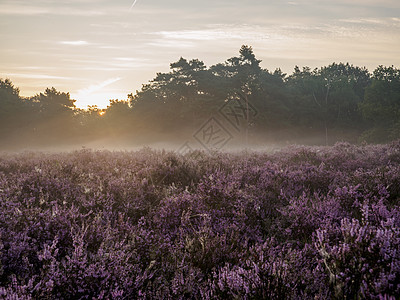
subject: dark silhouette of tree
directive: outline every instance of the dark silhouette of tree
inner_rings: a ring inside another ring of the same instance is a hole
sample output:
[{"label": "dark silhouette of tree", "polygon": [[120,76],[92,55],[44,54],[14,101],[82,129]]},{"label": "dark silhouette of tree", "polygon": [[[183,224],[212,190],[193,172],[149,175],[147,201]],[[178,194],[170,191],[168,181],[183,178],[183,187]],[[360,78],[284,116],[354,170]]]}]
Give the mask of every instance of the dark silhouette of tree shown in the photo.
[{"label": "dark silhouette of tree", "polygon": [[36,125],[35,130],[41,143],[43,139],[55,142],[66,142],[70,140],[78,130],[79,125],[75,118],[75,100],[71,99],[69,93],[61,92],[52,87],[45,90],[44,93],[40,93],[34,96],[30,99],[34,110],[36,113]]},{"label": "dark silhouette of tree", "polygon": [[113,99],[105,110],[99,113],[101,120],[100,120],[104,125],[103,134],[108,135],[112,138],[116,139],[124,138],[128,138],[131,132],[131,123],[132,116],[129,101],[123,100]]},{"label": "dark silhouette of tree", "polygon": [[47,145],[72,142],[78,143],[98,139],[129,140],[147,142],[174,140],[180,136],[189,137],[212,116],[223,113],[221,108],[231,101],[244,101],[244,106],[239,107],[245,119],[237,129],[247,137],[249,132],[266,141],[301,141],[305,138],[314,137],[318,143],[331,144],[340,139],[355,141],[359,138],[369,142],[385,142],[400,138],[400,72],[398,68],[379,66],[371,75],[367,69],[343,63],[335,63],[319,68],[295,67],[293,73],[288,75],[277,69],[272,72],[261,67],[261,60],[257,59],[251,46],[243,45],[238,54],[221,63],[208,67],[200,60],[181,58],[170,64],[170,72],[156,74],[155,78],[134,93],[128,95],[128,100],[112,100],[105,110],[92,105],[85,110],[75,108],[75,100],[71,98],[69,93],[50,88],[30,98],[20,97],[19,91],[9,79],[0,80],[0,148],[5,148],[7,144],[32,145]]},{"label": "dark silhouette of tree", "polygon": [[3,120],[10,115],[15,114],[20,108],[22,104],[21,98],[19,96],[19,89],[15,87],[9,79],[0,79],[0,120]]},{"label": "dark silhouette of tree", "polygon": [[400,138],[400,69],[398,69],[393,66],[389,67],[379,66],[373,73],[371,85],[366,88],[365,97],[364,101],[359,104],[360,109],[364,118],[369,122],[369,128],[363,135],[361,138],[369,142],[385,142],[391,140]]},{"label": "dark silhouette of tree", "polygon": [[70,115],[73,114],[73,110],[76,108],[74,104],[76,100],[71,99],[69,93],[62,92],[58,91],[53,87],[51,88],[47,88],[44,93],[40,93],[32,98],[33,102],[37,103],[41,114],[47,116],[57,116],[60,114],[66,114]]},{"label": "dark silhouette of tree", "polygon": [[19,95],[19,89],[15,87],[9,79],[0,79],[0,137],[4,137],[11,132],[14,132],[15,128],[21,120],[20,114],[23,109],[23,102]]},{"label": "dark silhouette of tree", "polygon": [[362,101],[365,89],[369,83],[370,77],[368,70],[364,68],[354,67],[353,65],[340,63],[338,64],[334,63],[328,66],[312,70],[310,68],[304,67],[302,71],[296,66],[294,72],[288,79],[288,83],[299,107],[299,116],[302,123],[304,120],[306,125],[316,129],[322,125],[325,137],[325,144],[329,144],[329,130],[339,128],[345,126],[347,129],[352,126],[357,127],[362,121],[358,109],[358,105]]},{"label": "dark silhouette of tree", "polygon": [[206,67],[203,62],[196,59],[188,61],[182,57],[178,61],[170,64],[170,73],[157,73],[157,75],[149,84],[143,85],[142,90],[137,92],[136,95],[128,95],[132,109],[133,117],[136,121],[137,126],[137,130],[148,131],[158,131],[163,132],[167,131],[171,132],[182,125],[190,126],[193,121],[193,114],[196,110],[196,116],[200,115],[204,103],[210,98],[207,85],[208,80]]}]

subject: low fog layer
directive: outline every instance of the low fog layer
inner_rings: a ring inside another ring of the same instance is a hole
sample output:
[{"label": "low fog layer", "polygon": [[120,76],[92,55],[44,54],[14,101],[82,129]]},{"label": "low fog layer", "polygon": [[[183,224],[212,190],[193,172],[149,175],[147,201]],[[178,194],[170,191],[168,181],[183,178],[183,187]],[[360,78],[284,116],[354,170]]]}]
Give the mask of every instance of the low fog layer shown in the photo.
[{"label": "low fog layer", "polygon": [[371,73],[365,68],[342,63],[314,69],[296,67],[291,75],[282,73],[280,69],[270,71],[262,68],[251,47],[242,45],[238,55],[218,64],[208,67],[198,59],[187,60],[182,58],[170,65],[171,70],[167,73],[158,73],[156,77],[134,94],[129,94],[126,100],[111,100],[106,110],[92,106],[85,110],[78,109],[68,92],[61,92],[54,88],[47,88],[44,92],[28,98],[20,97],[18,88],[8,79],[0,79],[0,150],[10,151],[35,150],[64,151],[83,148],[118,150],[133,150],[146,146],[183,152],[197,149],[206,150],[229,150],[274,148],[294,143],[317,145],[331,145],[338,141],[380,143],[400,138],[400,69],[380,66]]}]

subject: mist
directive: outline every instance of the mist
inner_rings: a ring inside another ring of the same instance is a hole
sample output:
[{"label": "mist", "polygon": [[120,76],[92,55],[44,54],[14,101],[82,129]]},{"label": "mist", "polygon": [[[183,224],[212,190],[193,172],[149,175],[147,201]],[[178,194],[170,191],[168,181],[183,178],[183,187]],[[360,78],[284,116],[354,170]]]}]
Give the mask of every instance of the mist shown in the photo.
[{"label": "mist", "polygon": [[0,150],[9,151],[37,150],[44,151],[68,151],[82,148],[116,150],[134,150],[142,147],[161,148],[182,153],[193,150],[216,151],[226,151],[280,147],[292,144],[317,145],[332,145],[339,141],[354,143],[384,143],[400,138],[400,117],[397,109],[400,89],[400,70],[394,67],[379,66],[372,73],[364,67],[355,66],[348,63],[335,63],[312,70],[308,67],[300,68],[296,66],[292,74],[285,74],[279,69],[272,71],[262,68],[251,46],[243,45],[238,54],[221,63],[208,67],[199,59],[188,60],[184,58],[170,64],[170,72],[159,73],[138,91],[127,95],[127,99],[110,99],[107,109],[100,109],[96,105],[81,109],[77,108],[68,91],[60,91],[53,87],[31,97],[20,97],[18,88],[8,79],[0,80]]}]

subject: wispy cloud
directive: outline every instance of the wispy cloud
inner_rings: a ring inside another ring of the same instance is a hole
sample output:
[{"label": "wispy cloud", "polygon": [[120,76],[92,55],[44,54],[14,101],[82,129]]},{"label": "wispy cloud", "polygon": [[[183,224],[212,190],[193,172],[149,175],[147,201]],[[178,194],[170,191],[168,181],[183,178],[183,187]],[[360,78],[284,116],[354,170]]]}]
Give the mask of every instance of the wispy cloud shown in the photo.
[{"label": "wispy cloud", "polygon": [[55,67],[51,67],[47,66],[46,67],[40,66],[18,66],[13,68],[16,68],[14,69],[23,70],[48,70],[52,69],[51,70],[55,69]]},{"label": "wispy cloud", "polygon": [[85,45],[89,45],[90,44],[86,41],[82,40],[79,40],[75,41],[60,41],[59,43],[64,45],[81,46]]},{"label": "wispy cloud", "polygon": [[239,26],[231,25],[212,25],[212,27],[217,27],[214,29],[209,29],[191,30],[169,31],[161,31],[153,33],[159,35],[163,38],[170,40],[181,40],[204,41],[209,41],[225,39],[250,40],[258,40],[262,39],[271,38],[271,30],[269,29],[257,26],[249,26],[243,25]]},{"label": "wispy cloud", "polygon": [[57,79],[68,80],[75,79],[77,78],[65,77],[61,76],[57,76],[42,74],[36,74],[18,73],[4,73],[5,76],[15,77],[19,78],[32,79]]},{"label": "wispy cloud", "polygon": [[257,56],[269,70],[278,66],[289,72],[295,64],[320,66],[333,61],[351,60],[356,64],[364,64],[371,68],[375,65],[397,63],[400,40],[400,0],[294,0],[274,1],[256,0],[250,1],[208,0],[198,1],[156,0],[152,1],[124,0],[112,1],[98,0],[0,0],[0,23],[7,28],[1,31],[0,76],[8,76],[15,79],[22,92],[28,84],[31,92],[53,83],[75,93],[101,98],[114,89],[135,90],[154,76],[156,72],[168,69],[169,63],[180,56],[200,58],[210,65],[235,55],[242,44],[252,45]]},{"label": "wispy cloud", "polygon": [[124,49],[124,47],[120,46],[111,46],[105,45],[107,46],[101,46],[98,48],[103,49]]},{"label": "wispy cloud", "polygon": [[386,26],[390,27],[395,26],[400,26],[400,19],[398,18],[350,18],[346,19],[339,19],[340,22],[352,24],[366,25],[379,26]]},{"label": "wispy cloud", "polygon": [[111,78],[107,80],[97,84],[89,86],[88,88],[81,89],[77,91],[76,96],[78,98],[87,96],[100,90],[122,79],[121,77],[117,77],[115,78]]},{"label": "wispy cloud", "polygon": [[156,33],[167,39],[188,40],[214,40],[219,38],[217,37],[221,37],[221,32],[216,31],[204,30],[184,30],[180,31],[161,31]]},{"label": "wispy cloud", "polygon": [[116,57],[113,59],[118,61],[135,62],[139,62],[148,61],[149,59],[138,58],[128,57]]},{"label": "wispy cloud", "polygon": [[175,40],[167,40],[162,39],[158,40],[155,40],[147,43],[148,46],[158,47],[175,48],[192,48],[196,46],[194,43],[186,41],[186,42],[179,41]]},{"label": "wispy cloud", "polygon": [[66,69],[70,70],[93,71],[127,71],[137,69],[149,68],[160,65],[160,62],[156,62],[148,58],[119,57],[112,57],[111,55],[100,59],[93,58],[81,59],[74,59],[68,58],[62,59],[62,62],[67,63]]},{"label": "wispy cloud", "polygon": [[138,0],[134,0],[130,8],[131,11],[132,9],[135,5],[137,1]]},{"label": "wispy cloud", "polygon": [[114,77],[116,78],[111,78],[100,83],[92,85],[87,88],[80,89],[75,93],[71,93],[71,97],[77,100],[76,106],[82,108],[87,108],[87,106],[95,104],[101,108],[105,108],[109,103],[109,99],[114,99],[118,98],[120,99],[124,99],[126,94],[122,93],[119,89],[117,90],[109,88],[105,88],[116,82],[121,80],[121,77]]},{"label": "wispy cloud", "polygon": [[30,3],[22,4],[24,3],[14,3],[10,4],[4,3],[6,4],[0,4],[0,15],[20,15],[24,16],[47,15],[54,15],[77,16],[83,16],[87,17],[94,16],[101,16],[106,14],[106,12],[97,10],[87,9],[79,9],[66,6],[59,7],[55,6],[50,6],[44,7],[39,5],[35,6]]},{"label": "wispy cloud", "polygon": [[292,4],[292,3],[301,4],[312,4],[344,5],[359,5],[365,7],[373,7],[377,6],[384,7],[399,7],[399,1],[397,0],[334,0],[336,1],[328,0],[303,0],[301,1],[291,1],[287,3]]},{"label": "wispy cloud", "polygon": [[49,13],[49,9],[41,7],[29,6],[30,5],[24,6],[23,6],[16,4],[0,4],[0,15],[38,15],[45,14]]}]

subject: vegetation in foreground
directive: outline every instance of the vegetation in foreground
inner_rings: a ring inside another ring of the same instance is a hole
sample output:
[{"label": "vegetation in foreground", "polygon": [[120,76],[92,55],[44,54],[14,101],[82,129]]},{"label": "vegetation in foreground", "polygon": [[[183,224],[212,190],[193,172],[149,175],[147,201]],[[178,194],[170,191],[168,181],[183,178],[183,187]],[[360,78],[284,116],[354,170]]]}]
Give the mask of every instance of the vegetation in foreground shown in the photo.
[{"label": "vegetation in foreground", "polygon": [[11,299],[135,299],[239,299],[360,299],[393,299],[400,294],[400,141],[388,145],[372,146],[355,146],[343,143],[330,147],[305,147],[293,146],[274,153],[244,153],[237,154],[193,152],[184,155],[147,149],[136,152],[79,151],[59,154],[28,153],[18,154],[1,154],[0,159],[0,296]]}]

